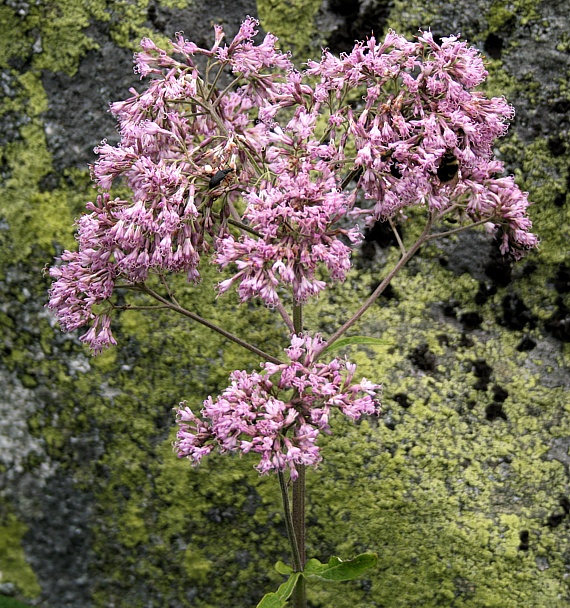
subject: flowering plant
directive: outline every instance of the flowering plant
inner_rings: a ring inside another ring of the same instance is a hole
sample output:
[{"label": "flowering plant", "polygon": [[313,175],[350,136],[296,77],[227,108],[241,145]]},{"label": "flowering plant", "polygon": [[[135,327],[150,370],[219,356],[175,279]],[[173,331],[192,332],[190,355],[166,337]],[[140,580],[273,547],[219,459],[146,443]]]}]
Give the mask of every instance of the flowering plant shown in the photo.
[{"label": "flowering plant", "polygon": [[[364,379],[355,382],[355,365],[337,357],[320,361],[347,331],[360,318],[424,242],[481,224],[500,241],[501,252],[517,259],[538,244],[526,212],[529,202],[492,153],[493,141],[504,134],[514,111],[503,98],[489,98],[473,89],[487,77],[480,53],[452,36],[437,43],[429,31],[420,33],[413,43],[389,31],[382,43],[372,37],[338,58],[325,50],[320,61],[309,61],[305,72],[296,71],[288,55],[276,49],[276,38],[269,33],[256,45],[257,21],[248,17],[228,46],[221,26],[216,26],[213,47],[202,49],[178,34],[167,51],[145,38],[134,69],[150,82],[146,90],[110,107],[119,122],[121,140],[116,147],[102,141],[92,173],[100,193],[77,223],[78,251],[62,253],[61,263],[49,270],[55,279],[48,304],[66,331],[88,327],[81,339],[96,354],[116,342],[110,327],[118,292],[140,292],[254,352],[264,360],[260,372],[234,371],[223,394],[206,399],[199,413],[183,402],[177,410],[176,452],[196,464],[213,449],[259,454],[259,473],[278,473],[294,567],[277,566],[290,579],[262,600],[259,606],[283,606],[291,596],[296,607],[306,606],[305,581],[313,576],[345,581],[375,562],[374,554],[364,554],[346,563],[334,558],[327,564],[305,559],[304,479],[306,465],[317,466],[322,457],[317,442],[320,432],[331,432],[329,417],[335,409],[353,419],[379,413],[380,385]],[[217,285],[218,295],[235,288],[242,302],[258,298],[279,314],[291,336],[284,361],[180,305],[168,281],[169,273],[185,273],[189,281],[200,282],[199,262],[205,256],[232,275]],[[402,255],[361,308],[327,338],[307,332],[302,319],[302,305],[334,282],[343,282],[349,270],[352,249],[362,240],[361,228],[388,221]],[[397,227],[411,206],[424,223],[420,237],[406,244]],[[111,197],[110,189],[119,179],[132,192],[127,199]],[[293,485],[292,511],[285,476],[287,470]],[[456,223],[451,231],[440,228],[444,217]]]}]

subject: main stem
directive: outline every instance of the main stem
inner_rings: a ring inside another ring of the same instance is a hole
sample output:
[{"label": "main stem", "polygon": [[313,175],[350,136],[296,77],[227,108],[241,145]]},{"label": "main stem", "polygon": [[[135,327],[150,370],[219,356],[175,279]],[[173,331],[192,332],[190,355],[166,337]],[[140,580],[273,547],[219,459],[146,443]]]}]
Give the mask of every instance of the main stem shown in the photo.
[{"label": "main stem", "polygon": [[[300,569],[295,571],[303,571],[306,562],[305,545],[305,533],[306,529],[305,518],[305,496],[306,492],[305,475],[305,466],[300,463],[297,467],[298,477],[293,483],[292,517],[294,534],[296,541],[300,562]],[[300,576],[292,595],[293,608],[307,608],[305,577]],[[294,303],[293,308],[293,322],[296,335],[300,335],[303,330],[303,324],[302,305]]]},{"label": "main stem", "polygon": [[282,497],[287,535],[290,543],[294,572],[302,571],[303,567],[302,568],[297,541],[295,535],[287,485],[283,471],[278,471],[278,475]]},{"label": "main stem", "polygon": [[301,567],[303,569],[306,563],[305,544],[305,497],[306,491],[305,474],[306,472],[305,465],[297,465],[298,478],[293,483],[293,499],[292,503],[293,519],[293,526],[298,547]]}]

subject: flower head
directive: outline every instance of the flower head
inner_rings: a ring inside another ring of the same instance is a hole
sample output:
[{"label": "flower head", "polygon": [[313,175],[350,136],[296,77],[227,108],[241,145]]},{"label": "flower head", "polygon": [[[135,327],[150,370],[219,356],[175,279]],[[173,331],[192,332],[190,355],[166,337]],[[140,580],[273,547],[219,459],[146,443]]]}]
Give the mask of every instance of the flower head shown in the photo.
[{"label": "flower head", "polygon": [[196,464],[216,446],[221,452],[236,451],[242,453],[254,452],[260,455],[260,461],[256,467],[261,474],[289,469],[293,480],[297,475],[296,466],[300,464],[316,466],[322,459],[317,441],[320,432],[330,432],[329,417],[335,409],[353,419],[378,413],[377,397],[382,387],[363,378],[359,383],[352,384],[356,366],[336,358],[327,364],[315,362],[314,357],[324,344],[320,336],[293,336],[291,346],[286,350],[291,362],[279,365],[265,362],[262,373],[235,371],[230,376],[231,383],[216,400],[208,396],[198,418],[183,402],[177,412],[177,419],[180,427],[175,445],[179,457],[187,457]]},{"label": "flower head", "polygon": [[[365,218],[368,224],[395,217],[408,206],[424,206],[433,212],[441,213],[453,209],[464,219],[479,222],[483,216],[474,209],[484,207],[490,223],[503,228],[503,250],[519,257],[523,250],[536,246],[538,240],[530,234],[531,225],[526,215],[526,198],[515,185],[504,187],[497,184],[496,174],[504,172],[502,164],[492,160],[492,150],[495,139],[506,134],[508,121],[513,117],[513,108],[502,98],[489,98],[474,89],[487,75],[482,58],[476,50],[452,35],[436,43],[431,32],[421,32],[413,43],[390,31],[381,43],[370,37],[367,43],[357,43],[351,53],[337,58],[325,51],[320,63],[310,61],[307,73],[322,80],[315,86],[315,100],[319,101],[331,94],[339,97],[351,87],[363,91],[364,105],[359,111],[338,111],[331,116],[335,129],[343,129],[354,138],[356,150],[354,166],[362,170],[358,185],[372,204],[355,208],[352,213]],[[513,208],[517,209],[517,222],[512,219]]]}]

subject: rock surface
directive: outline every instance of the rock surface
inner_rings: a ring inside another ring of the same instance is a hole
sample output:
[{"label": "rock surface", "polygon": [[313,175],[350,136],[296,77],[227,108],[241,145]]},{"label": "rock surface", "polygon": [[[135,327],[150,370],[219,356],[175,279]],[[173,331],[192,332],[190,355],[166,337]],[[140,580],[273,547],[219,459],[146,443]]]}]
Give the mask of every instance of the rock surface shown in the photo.
[{"label": "rock surface", "polygon": [[[41,271],[63,247],[72,247],[71,223],[92,196],[86,168],[100,139],[117,137],[107,103],[126,97],[130,86],[141,86],[130,65],[135,42],[145,35],[171,36],[180,29],[200,45],[211,40],[211,22],[222,22],[231,37],[245,15],[257,15],[302,56],[328,44],[335,53],[350,50],[354,39],[391,28],[410,36],[429,26],[437,37],[460,32],[489,56],[489,94],[506,96],[517,110],[510,137],[496,150],[535,203],[531,214],[542,243],[540,250],[514,266],[502,259],[493,240],[480,232],[469,232],[424,249],[360,325],[358,332],[390,339],[394,347],[380,353],[364,348],[350,352],[364,374],[385,383],[384,414],[357,427],[339,422],[326,444],[324,466],[310,476],[309,552],[316,557],[349,556],[365,549],[379,552],[379,570],[352,584],[312,590],[311,605],[343,607],[560,607],[568,605],[570,501],[569,412],[570,305],[569,96],[569,4],[547,0],[540,3],[460,2],[272,2],[200,2],[140,0],[129,4],[62,0],[42,4],[8,0],[0,9],[0,96],[0,328],[0,592],[46,608],[185,606],[251,606],[282,581],[271,564],[288,556],[275,479],[258,477],[247,458],[212,457],[195,471],[172,455],[173,406],[184,398],[196,404],[225,385],[230,371],[259,363],[206,331],[167,316],[122,315],[118,328],[120,347],[91,360],[75,336],[61,334],[44,308],[48,283]],[[384,264],[396,255],[395,246],[379,233],[369,236],[348,282],[307,312],[307,324],[326,334],[336,329],[339,309],[352,309],[378,282]],[[210,301],[190,289],[186,301],[278,352],[282,340],[270,311],[254,308],[235,318],[232,298]],[[218,278],[206,269],[205,280]]]}]

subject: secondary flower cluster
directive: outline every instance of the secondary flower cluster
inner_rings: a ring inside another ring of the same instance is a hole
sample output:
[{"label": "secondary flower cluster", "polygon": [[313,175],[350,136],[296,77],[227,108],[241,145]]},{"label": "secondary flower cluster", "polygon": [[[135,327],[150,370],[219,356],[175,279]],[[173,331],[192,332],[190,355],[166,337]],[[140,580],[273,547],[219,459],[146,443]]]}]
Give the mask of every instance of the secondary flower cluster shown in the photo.
[{"label": "secondary flower cluster", "polygon": [[[266,98],[276,99],[276,82],[292,68],[288,57],[275,49],[276,38],[269,33],[260,45],[253,44],[256,21],[248,17],[231,44],[222,46],[223,32],[220,26],[215,27],[215,40],[212,49],[201,49],[179,35],[168,53],[147,39],[142,41],[142,52],[136,55],[136,71],[143,77],[152,76],[148,89],[124,101],[111,104],[111,111],[119,120],[120,142],[115,147],[104,141],[95,150],[100,157],[92,169],[92,176],[102,194],[86,206],[89,213],[78,219],[78,252],[65,251],[61,258],[62,264],[49,270],[56,280],[51,289],[49,305],[66,331],[89,325],[90,329],[82,338],[96,354],[115,342],[110,327],[110,306],[106,306],[117,286],[143,283],[151,273],[184,272],[190,281],[199,281],[198,266],[202,255],[212,250],[211,242],[228,233],[227,222],[233,202],[239,197],[255,172],[249,157],[262,151],[268,143],[266,126],[254,123],[253,108],[263,103]],[[242,86],[236,90],[228,89],[222,95],[214,83],[204,79],[194,60],[194,55],[206,55],[219,70],[229,66]],[[128,199],[111,198],[108,192],[118,179],[132,192]],[[215,176],[222,170],[235,180],[216,180]]]},{"label": "secondary flower cluster", "polygon": [[331,135],[343,130],[352,136],[357,150],[354,165],[362,170],[357,185],[373,203],[373,208],[356,210],[354,214],[365,215],[368,223],[392,217],[406,207],[424,205],[437,212],[454,211],[461,220],[481,221],[486,219],[503,230],[502,250],[520,258],[523,250],[537,246],[537,238],[529,232],[531,224],[526,214],[528,204],[527,195],[518,189],[512,178],[497,178],[505,170],[502,163],[492,159],[493,141],[507,132],[507,122],[515,113],[503,98],[489,98],[473,89],[484,81],[487,74],[478,51],[450,36],[437,45],[430,32],[423,32],[413,43],[391,31],[380,44],[372,37],[366,42],[357,43],[350,53],[339,58],[325,50],[321,62],[309,61],[307,74],[321,78],[314,91],[315,102],[324,104],[326,100],[343,98],[352,88],[363,93],[363,107],[356,112],[349,106],[340,107],[330,115]]},{"label": "secondary flower cluster", "polygon": [[233,372],[230,377],[231,383],[215,400],[208,396],[198,418],[183,401],[176,414],[180,426],[174,447],[179,457],[187,457],[196,465],[216,447],[222,452],[236,451],[244,454],[251,451],[260,454],[260,462],[256,467],[261,474],[289,469],[293,480],[297,477],[296,465],[303,464],[316,466],[321,460],[320,450],[316,443],[320,432],[330,432],[329,419],[332,410],[336,409],[355,421],[364,414],[378,414],[377,397],[382,387],[363,378],[358,383],[352,384],[356,366],[336,358],[327,364],[313,362],[315,354],[323,345],[321,337],[299,336],[293,335],[290,347],[286,351],[291,363],[282,364],[264,363],[262,373],[239,371]]},{"label": "secondary flower cluster", "polygon": [[280,130],[281,138],[293,149],[277,148],[276,165],[286,159],[290,166],[281,167],[273,182],[264,182],[258,192],[250,192],[244,197],[248,204],[244,216],[259,234],[257,238],[246,236],[237,239],[231,234],[220,239],[215,261],[223,268],[235,262],[239,270],[233,277],[219,284],[221,294],[237,282],[241,301],[260,296],[269,306],[274,306],[279,300],[278,287],[291,284],[295,300],[300,303],[317,294],[326,287],[326,283],[315,276],[320,265],[325,266],[332,281],[343,281],[350,267],[351,249],[340,240],[339,236],[344,235],[354,243],[362,238],[357,228],[346,230],[337,225],[353,206],[354,198],[341,190],[338,178],[318,155],[326,153],[327,146],[306,146],[303,156],[295,156],[294,139]]}]

